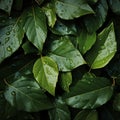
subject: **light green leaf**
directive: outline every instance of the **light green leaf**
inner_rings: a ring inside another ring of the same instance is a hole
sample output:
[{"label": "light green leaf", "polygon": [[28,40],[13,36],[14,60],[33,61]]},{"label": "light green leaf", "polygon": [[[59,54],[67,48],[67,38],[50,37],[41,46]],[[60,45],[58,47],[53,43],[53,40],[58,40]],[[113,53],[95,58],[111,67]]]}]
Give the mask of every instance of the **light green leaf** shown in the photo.
[{"label": "light green leaf", "polygon": [[50,110],[49,111],[50,120],[71,120],[70,116],[70,112],[67,106],[68,105],[64,105],[66,104],[61,100],[59,99],[55,101],[55,108],[54,108]]},{"label": "light green leaf", "polygon": [[60,71],[70,71],[75,68],[86,63],[83,58],[79,51],[74,47],[70,40],[66,37],[62,37],[61,39],[53,41],[51,44],[51,46],[49,56],[53,59],[55,60],[58,65]]},{"label": "light green leaf", "polygon": [[0,0],[0,9],[1,9],[8,13],[9,14],[10,14],[13,2],[13,0]]},{"label": "light green leaf", "polygon": [[72,73],[70,72],[62,72],[60,75],[60,79],[61,77],[60,81],[60,85],[64,91],[65,90],[67,92],[69,92],[69,86],[71,85],[72,81]]},{"label": "light green leaf", "polygon": [[[33,76],[32,71],[34,61],[35,60],[30,57],[27,57],[23,56],[27,59],[21,60],[17,61],[17,65],[15,62],[12,66],[11,64],[11,68],[13,68],[16,70],[13,73],[5,77],[4,81],[6,84],[6,88],[4,94],[4,95],[6,99],[11,105],[15,107],[19,110],[30,112],[37,112],[37,111],[49,109],[53,107],[53,105],[50,100],[35,80]],[[20,63],[20,67],[19,65]]]},{"label": "light green leaf", "polygon": [[61,80],[60,78],[60,84],[63,90],[66,90],[64,91],[69,92],[69,86],[71,85],[72,81],[72,76],[71,72],[62,72],[60,75]]},{"label": "light green leaf", "polygon": [[98,114],[96,110],[84,110],[80,111],[75,117],[74,120],[98,120]]},{"label": "light green leaf", "polygon": [[55,25],[54,28],[49,29],[53,32],[51,33],[53,33],[57,35],[76,35],[77,34],[77,30],[75,25],[76,24],[70,21],[66,21],[68,22],[57,20]]},{"label": "light green leaf", "polygon": [[88,14],[93,14],[94,12],[91,7],[87,4],[85,0],[55,0],[56,13],[57,13],[60,18],[68,20],[80,17],[81,16]]},{"label": "light green leaf", "polygon": [[107,27],[104,30],[98,34],[97,40],[93,47],[86,55],[86,60],[92,69],[102,68],[103,67],[108,64],[111,59],[112,59],[116,52],[117,48],[115,37],[114,28],[113,23],[112,23]]},{"label": "light green leaf", "polygon": [[95,10],[95,14],[93,15],[88,15],[84,17],[84,22],[87,29],[87,31],[91,33],[96,31],[97,30],[102,26],[105,21],[107,16],[108,8],[107,1],[105,0],[99,0],[99,1],[94,8],[95,8],[94,12]]},{"label": "light green leaf", "polygon": [[47,5],[43,7],[43,9],[47,17],[48,21],[48,25],[53,28],[55,24],[56,20],[56,16],[55,9],[53,5],[53,4],[48,3]]},{"label": "light green leaf", "polygon": [[77,49],[78,47],[80,51],[83,55],[84,54],[89,50],[91,49],[91,48],[94,44],[96,40],[96,33],[90,33],[92,34],[88,33],[85,29],[83,29],[79,32],[81,33],[77,36],[77,41],[78,45],[77,43]]},{"label": "light green leaf", "polygon": [[71,88],[69,93],[65,93],[63,96],[63,98],[66,103],[67,104],[74,108],[87,109],[92,109],[100,106],[106,103],[111,97],[113,93],[113,88],[110,81],[108,79],[100,77],[95,77],[89,73],[86,73],[81,80],[80,80],[72,87]]},{"label": "light green leaf", "polygon": [[9,20],[7,17],[8,20],[4,20],[3,23],[4,21],[3,25],[4,24],[0,29],[0,63],[6,58],[12,55],[20,46],[22,42],[22,40],[24,36],[24,32],[22,28],[22,24],[21,23],[23,22],[20,17],[18,18],[11,18],[10,16]]},{"label": "light green leaf", "polygon": [[42,51],[44,42],[45,42],[47,36],[47,32],[46,21],[44,12],[40,9],[42,8],[36,7],[32,7],[28,9],[23,13],[22,17],[24,20],[24,26],[23,28],[26,33],[28,40],[34,44],[32,45],[35,45],[40,51],[41,53]]},{"label": "light green leaf", "polygon": [[115,14],[120,15],[120,0],[110,0],[108,1],[110,6],[110,7],[114,13],[117,13]]},{"label": "light green leaf", "polygon": [[35,63],[33,69],[33,73],[35,78],[42,88],[43,88],[49,92],[50,94],[55,95],[55,92],[56,84],[58,80],[58,69],[57,64],[53,61],[55,60],[53,60],[49,57],[42,57],[38,59]]}]

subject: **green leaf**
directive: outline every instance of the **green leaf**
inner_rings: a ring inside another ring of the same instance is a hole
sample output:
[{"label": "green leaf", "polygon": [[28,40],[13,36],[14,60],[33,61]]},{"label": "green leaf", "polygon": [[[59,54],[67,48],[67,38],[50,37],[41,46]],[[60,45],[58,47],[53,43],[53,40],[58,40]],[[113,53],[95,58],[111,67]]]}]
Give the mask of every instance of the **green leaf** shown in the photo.
[{"label": "green leaf", "polygon": [[71,88],[69,93],[64,93],[63,98],[66,103],[67,104],[74,108],[87,109],[92,109],[100,106],[106,103],[111,97],[113,93],[113,88],[109,80],[105,78],[101,77],[94,77],[94,75],[89,74],[91,73],[86,73],[81,80],[80,80],[72,87]]},{"label": "green leaf", "polygon": [[98,4],[99,5],[95,6],[95,11],[94,9],[95,13],[94,15],[88,15],[84,17],[84,22],[87,29],[87,31],[91,33],[96,31],[97,30],[102,26],[105,21],[107,16],[108,8],[107,1],[105,0],[99,0]]},{"label": "green leaf", "polygon": [[107,27],[104,30],[98,34],[97,40],[93,47],[86,55],[86,60],[92,69],[102,68],[103,67],[109,63],[109,62],[114,56],[116,52],[117,48],[115,37],[114,28],[113,23],[112,23]]},{"label": "green leaf", "polygon": [[56,84],[58,80],[58,69],[57,64],[53,61],[55,60],[53,60],[49,57],[42,57],[36,61],[34,65],[33,70],[34,76],[37,81],[40,85],[40,86],[49,92],[50,94],[55,95],[55,92]]},{"label": "green leaf", "polygon": [[55,9],[53,5],[53,4],[48,3],[47,5],[43,7],[43,9],[47,17],[48,21],[48,25],[53,28],[55,24],[56,20],[56,16]]},{"label": "green leaf", "polygon": [[27,41],[22,45],[23,51],[24,49],[24,54],[36,53],[35,52],[37,53],[38,52],[36,48],[28,41]]},{"label": "green leaf", "polygon": [[0,63],[5,59],[13,54],[20,46],[22,42],[23,36],[24,38],[24,32],[22,28],[22,22],[23,22],[20,17],[18,18],[11,18],[11,16],[8,20],[3,21],[5,22],[3,27],[0,28]]},{"label": "green leaf", "polygon": [[69,22],[67,21],[68,22],[57,20],[55,25],[54,28],[49,29],[53,32],[51,33],[53,33],[57,35],[76,35],[77,34],[77,30],[74,23],[70,21]]},{"label": "green leaf", "polygon": [[118,93],[115,97],[113,103],[113,107],[116,111],[120,111],[120,93]]},{"label": "green leaf", "polygon": [[50,110],[49,111],[50,120],[71,120],[70,116],[70,112],[67,106],[67,104],[66,106],[64,102],[61,102],[63,101],[59,99],[57,100],[56,100],[55,104],[55,108],[54,108]]},{"label": "green leaf", "polygon": [[13,0],[0,0],[0,9],[1,9],[8,13],[9,14],[10,14],[13,2]]},{"label": "green leaf", "polygon": [[98,114],[96,110],[84,110],[80,111],[75,117],[74,120],[98,120]]},{"label": "green leaf", "polygon": [[46,21],[44,12],[42,12],[41,8],[37,7],[32,7],[28,9],[23,13],[22,17],[24,21],[24,26],[23,28],[26,33],[26,35],[29,41],[33,43],[33,45],[35,45],[40,51],[41,53],[42,51],[44,42],[45,42],[47,36],[47,32]]},{"label": "green leaf", "polygon": [[77,49],[78,47],[80,51],[83,55],[84,54],[89,50],[91,49],[91,48],[94,44],[96,40],[96,33],[90,33],[92,34],[88,33],[85,29],[83,29],[79,32],[81,33],[77,36]]},{"label": "green leaf", "polygon": [[61,0],[55,0],[55,2],[56,12],[59,17],[63,19],[68,20],[80,17],[87,14],[93,14],[94,12],[92,9],[85,0],[63,0],[65,1]]},{"label": "green leaf", "polygon": [[7,86],[6,87],[6,91],[5,89],[4,95],[6,99],[11,105],[15,107],[19,110],[30,112],[36,112],[41,110],[45,110],[53,107],[53,105],[47,96],[44,92],[40,87],[33,77],[32,70],[34,60],[29,61],[29,63],[28,63],[24,66],[18,71],[17,71],[9,76],[4,80]]},{"label": "green leaf", "polygon": [[120,0],[110,0],[108,1],[110,6],[110,7],[115,14],[120,15]]},{"label": "green leaf", "polygon": [[71,72],[62,72],[60,75],[61,80],[60,78],[60,84],[63,90],[67,92],[69,92],[69,86],[71,85],[72,81],[72,76]]},{"label": "green leaf", "polygon": [[75,68],[86,63],[80,53],[73,45],[70,40],[66,37],[62,37],[61,39],[53,41],[51,44],[51,46],[49,56],[53,59],[55,60],[58,65],[60,71],[70,71]]}]

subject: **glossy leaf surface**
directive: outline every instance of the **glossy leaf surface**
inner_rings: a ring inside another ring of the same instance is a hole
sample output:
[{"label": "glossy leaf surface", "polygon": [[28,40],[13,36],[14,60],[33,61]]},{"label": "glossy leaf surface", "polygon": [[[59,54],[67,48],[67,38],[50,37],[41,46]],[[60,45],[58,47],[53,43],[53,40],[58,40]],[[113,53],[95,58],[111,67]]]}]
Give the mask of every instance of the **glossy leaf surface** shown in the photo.
[{"label": "glossy leaf surface", "polygon": [[52,33],[56,34],[57,35],[76,35],[77,34],[77,30],[75,24],[71,22],[68,22],[57,20],[55,25],[54,28],[52,28],[50,29]]},{"label": "glossy leaf surface", "polygon": [[81,65],[85,64],[85,62],[81,54],[80,53],[73,45],[67,37],[62,37],[61,39],[53,41],[51,45],[49,56],[53,59],[55,60],[58,65],[60,71],[69,71]]},{"label": "glossy leaf surface", "polygon": [[61,77],[60,82],[61,88],[67,92],[69,92],[69,86],[71,85],[72,81],[72,76],[71,72],[64,72],[60,74],[60,79]]},{"label": "glossy leaf surface", "polygon": [[45,15],[42,10],[38,7],[32,7],[28,9],[23,13],[22,17],[24,20],[24,26],[23,28],[29,41],[33,43],[33,45],[37,47],[40,52],[42,52],[44,42],[45,42],[47,36],[47,32],[46,21]]},{"label": "glossy leaf surface", "polygon": [[49,57],[42,57],[36,61],[34,65],[33,70],[34,76],[37,81],[40,85],[40,86],[49,92],[50,94],[55,95],[55,92],[56,84],[58,80],[58,69],[57,64],[53,61],[55,60],[53,60]]},{"label": "glossy leaf surface", "polygon": [[83,0],[63,0],[65,1],[61,0],[56,0],[55,2],[56,12],[60,18],[68,20],[80,17],[81,16],[88,14],[93,14],[94,12],[90,6]]},{"label": "glossy leaf surface", "polygon": [[83,29],[84,30],[81,30],[79,35],[77,37],[77,41],[78,45],[77,43],[77,49],[78,47],[80,51],[83,55],[84,54],[89,50],[91,49],[91,48],[94,44],[96,40],[96,33],[91,33],[91,34],[87,32],[87,31]]},{"label": "glossy leaf surface", "polygon": [[4,93],[4,95],[6,99],[11,105],[15,107],[19,110],[27,111],[30,112],[34,112],[51,108],[53,107],[53,105],[47,96],[44,92],[40,87],[33,77],[32,70],[34,60],[29,61],[23,68],[22,68],[18,71],[17,71],[13,74],[12,74],[5,79],[4,80],[4,81],[6,85],[6,89]]},{"label": "glossy leaf surface", "polygon": [[44,10],[47,17],[48,23],[49,26],[53,28],[53,27],[55,24],[56,20],[57,20],[54,6],[51,4],[47,4],[44,8],[43,6],[43,10]]},{"label": "glossy leaf surface", "polygon": [[77,82],[75,86],[71,87],[70,92],[63,95],[63,99],[65,100],[66,104],[67,104],[74,108],[87,109],[92,109],[100,106],[106,103],[111,97],[113,93],[113,88],[109,80],[105,78],[99,77],[95,77],[89,73],[87,74],[85,74],[82,79]]},{"label": "glossy leaf surface", "polygon": [[112,59],[116,52],[117,48],[115,37],[114,28],[113,23],[112,23],[107,27],[103,30],[103,31],[98,34],[97,40],[92,49],[88,52],[86,56],[86,60],[92,69],[102,68],[103,67],[108,64],[111,59]]},{"label": "glossy leaf surface", "polygon": [[22,24],[20,23],[24,22],[19,18],[11,18],[10,16],[9,20],[7,17],[8,20],[4,20],[3,22],[4,26],[0,28],[0,63],[5,59],[13,54],[20,46],[22,42],[22,40],[24,36],[24,32],[22,28]]}]

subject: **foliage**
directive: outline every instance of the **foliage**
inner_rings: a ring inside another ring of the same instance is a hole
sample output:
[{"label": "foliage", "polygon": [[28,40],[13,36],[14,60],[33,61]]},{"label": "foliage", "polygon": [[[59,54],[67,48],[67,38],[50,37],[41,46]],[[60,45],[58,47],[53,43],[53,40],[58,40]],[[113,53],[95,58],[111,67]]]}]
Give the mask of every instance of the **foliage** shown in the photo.
[{"label": "foliage", "polygon": [[27,1],[19,0],[0,0],[0,119],[3,120],[58,120],[106,120],[106,119],[113,120],[119,120],[120,104],[120,46],[120,22],[119,24],[120,16],[120,0],[25,0]]}]

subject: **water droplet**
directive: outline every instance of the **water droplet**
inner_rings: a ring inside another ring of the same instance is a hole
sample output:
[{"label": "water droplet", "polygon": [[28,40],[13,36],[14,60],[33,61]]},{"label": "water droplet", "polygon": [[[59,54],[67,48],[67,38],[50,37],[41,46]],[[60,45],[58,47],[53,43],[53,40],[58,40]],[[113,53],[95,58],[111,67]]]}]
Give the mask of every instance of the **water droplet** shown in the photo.
[{"label": "water droplet", "polygon": [[12,51],[12,49],[9,45],[7,48],[7,51]]},{"label": "water droplet", "polygon": [[98,39],[101,41],[103,39]]},{"label": "water droplet", "polygon": [[10,35],[10,32],[7,32],[6,35]]},{"label": "water droplet", "polygon": [[15,95],[14,96],[17,94],[15,93],[17,92],[13,91],[12,90],[11,95]]},{"label": "water droplet", "polygon": [[27,89],[30,89],[32,87],[28,86],[27,85]]},{"label": "water droplet", "polygon": [[9,40],[9,37],[5,38],[5,42],[6,44]]}]

